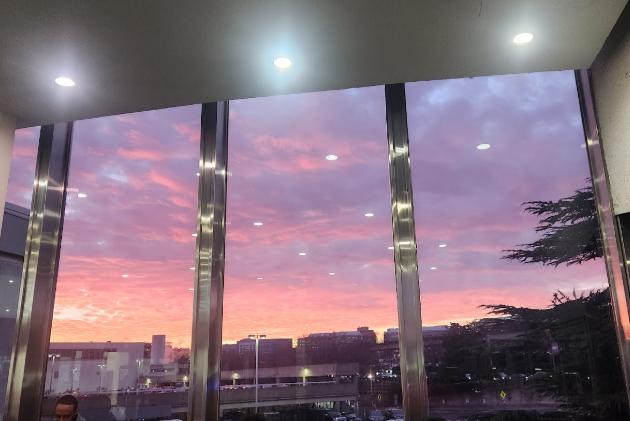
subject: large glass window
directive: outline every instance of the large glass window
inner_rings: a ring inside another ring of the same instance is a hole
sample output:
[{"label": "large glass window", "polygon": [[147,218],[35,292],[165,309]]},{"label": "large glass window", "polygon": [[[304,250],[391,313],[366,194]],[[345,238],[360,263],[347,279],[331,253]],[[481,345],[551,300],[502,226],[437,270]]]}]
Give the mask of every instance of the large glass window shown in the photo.
[{"label": "large glass window", "polygon": [[75,122],[66,212],[45,389],[48,398],[44,404],[43,418],[51,418],[55,401],[60,395],[73,394],[79,398],[79,412],[90,421],[117,419],[185,419],[187,400],[194,272],[197,198],[199,150],[200,105]]},{"label": "large glass window", "polygon": [[379,414],[401,404],[396,299],[384,92],[383,86],[370,88],[235,101],[230,102],[230,125],[227,203],[227,231],[221,392],[221,417],[235,420],[247,411],[264,413],[267,420],[302,419],[333,419],[342,413],[366,419],[370,410]]},{"label": "large glass window", "polygon": [[543,419],[620,420],[628,417],[607,279],[573,73],[561,72],[428,82],[407,84],[408,115],[421,286],[422,316],[424,325],[431,413],[444,419]]}]

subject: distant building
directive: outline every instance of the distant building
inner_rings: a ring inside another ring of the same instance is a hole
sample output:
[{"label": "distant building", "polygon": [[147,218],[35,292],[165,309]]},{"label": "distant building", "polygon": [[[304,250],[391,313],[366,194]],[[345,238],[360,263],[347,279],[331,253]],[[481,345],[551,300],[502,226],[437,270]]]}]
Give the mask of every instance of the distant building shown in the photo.
[{"label": "distant building", "polygon": [[384,343],[386,344],[399,343],[399,328],[388,328],[384,333]]},{"label": "distant building", "polygon": [[[290,338],[278,338],[270,339],[264,338],[258,340],[258,351],[261,356],[281,353],[290,351],[293,347],[293,340]],[[238,341],[236,345],[237,346],[239,355],[247,353],[255,352],[256,346],[256,340],[254,339],[247,338]]]},{"label": "distant building", "polygon": [[305,337],[298,338],[298,348],[304,350],[311,350],[324,349],[346,345],[357,344],[376,344],[376,336],[375,332],[367,327],[360,327],[355,331],[348,331],[325,333],[312,333]]}]

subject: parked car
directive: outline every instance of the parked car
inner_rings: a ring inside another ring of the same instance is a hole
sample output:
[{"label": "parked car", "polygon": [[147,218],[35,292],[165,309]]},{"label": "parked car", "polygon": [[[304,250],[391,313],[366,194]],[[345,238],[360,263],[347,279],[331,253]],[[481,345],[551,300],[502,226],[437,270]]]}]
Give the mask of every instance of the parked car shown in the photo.
[{"label": "parked car", "polygon": [[[341,413],[339,413],[338,411],[330,410],[329,410],[325,412],[325,414],[324,419],[327,421],[338,421],[338,418],[342,417]],[[343,417],[343,420],[345,421],[345,417]]]},{"label": "parked car", "polygon": [[369,411],[368,420],[371,421],[385,421],[386,419],[386,417],[378,410],[371,410]]},{"label": "parked car", "polygon": [[386,413],[386,417],[391,420],[399,420],[404,419],[403,410],[400,408],[389,408]]}]

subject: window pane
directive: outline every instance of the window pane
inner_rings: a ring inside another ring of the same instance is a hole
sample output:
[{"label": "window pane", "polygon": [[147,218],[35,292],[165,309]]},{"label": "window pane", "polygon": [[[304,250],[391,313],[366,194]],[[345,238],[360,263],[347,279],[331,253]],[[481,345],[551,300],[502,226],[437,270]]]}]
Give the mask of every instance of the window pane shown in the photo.
[{"label": "window pane", "polygon": [[572,71],[415,83],[407,85],[409,131],[421,284],[422,318],[432,348],[426,359],[432,415],[451,420],[481,414],[488,419],[516,419],[517,414],[489,415],[500,412],[533,411],[517,419],[586,419],[608,420],[627,419],[627,406],[595,208],[574,77]]},{"label": "window pane", "polygon": [[118,419],[175,418],[184,419],[187,405],[190,337],[192,329],[192,291],[194,276],[195,244],[199,149],[200,106],[184,107],[75,122],[65,222],[46,380],[47,401],[43,410],[44,418],[50,419],[54,410],[54,402],[60,395],[71,393],[78,396],[81,415],[91,421]]},{"label": "window pane", "polygon": [[[373,405],[378,413],[401,403],[397,333],[396,295],[392,245],[392,227],[384,96],[384,87],[367,88],[237,101],[230,102],[230,122],[226,258],[221,397],[221,412],[225,419],[233,419],[245,412],[254,412],[258,398],[258,408],[269,420],[324,416],[328,410],[329,418],[341,412],[367,418],[367,412]],[[258,341],[259,372],[256,377],[256,335],[267,335]]]},{"label": "window pane", "polygon": [[7,190],[7,194],[0,236],[0,421],[3,416],[9,368],[13,344],[17,308],[21,283],[22,267],[25,249],[37,154],[39,133],[39,127],[34,127],[16,130]]}]

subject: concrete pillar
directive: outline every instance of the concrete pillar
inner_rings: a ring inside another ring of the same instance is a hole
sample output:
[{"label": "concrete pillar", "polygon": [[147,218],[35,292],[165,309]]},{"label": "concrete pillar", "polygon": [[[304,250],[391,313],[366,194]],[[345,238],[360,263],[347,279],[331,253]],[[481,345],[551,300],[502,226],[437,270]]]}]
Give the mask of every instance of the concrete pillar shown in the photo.
[{"label": "concrete pillar", "polygon": [[16,125],[16,118],[8,114],[0,112],[0,227],[2,226],[9,176],[10,167],[14,141]]},{"label": "concrete pillar", "polygon": [[625,8],[619,19],[591,67],[592,86],[601,139],[613,204],[613,213],[617,215],[630,212],[630,148],[630,2]]}]

